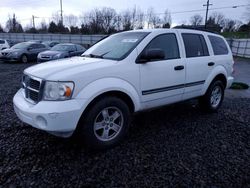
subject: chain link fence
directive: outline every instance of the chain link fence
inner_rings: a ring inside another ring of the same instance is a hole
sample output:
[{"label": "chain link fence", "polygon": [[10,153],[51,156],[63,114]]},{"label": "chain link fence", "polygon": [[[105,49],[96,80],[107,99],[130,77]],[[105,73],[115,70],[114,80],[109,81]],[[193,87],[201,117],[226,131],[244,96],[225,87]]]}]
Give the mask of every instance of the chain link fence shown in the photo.
[{"label": "chain link fence", "polygon": [[91,46],[92,45],[98,41],[105,37],[105,35],[83,35],[63,34],[38,34],[20,33],[0,33],[0,39],[7,39],[12,41],[16,43],[19,42],[23,42],[33,40],[52,41],[56,41],[62,43],[72,43],[81,44],[87,47]]},{"label": "chain link fence", "polygon": [[231,48],[232,52],[234,56],[249,58],[250,58],[250,39],[227,39],[227,41],[229,44]]}]

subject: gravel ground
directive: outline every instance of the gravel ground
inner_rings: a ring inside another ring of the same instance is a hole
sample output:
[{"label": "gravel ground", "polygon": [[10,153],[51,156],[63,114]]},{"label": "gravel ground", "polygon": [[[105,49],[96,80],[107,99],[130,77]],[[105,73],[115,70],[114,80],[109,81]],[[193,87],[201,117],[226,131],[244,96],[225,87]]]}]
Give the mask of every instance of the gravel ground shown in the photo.
[{"label": "gravel ground", "polygon": [[101,152],[91,152],[87,151],[72,139],[64,139],[55,137],[24,124],[19,121],[13,111],[12,100],[14,94],[19,89],[22,70],[30,65],[0,63],[0,187],[122,187],[250,187],[250,122],[249,109],[250,99],[238,99],[226,98],[219,113],[211,114],[200,113],[195,100],[170,106],[156,110],[136,115],[132,124],[130,133],[122,144],[110,150]]}]

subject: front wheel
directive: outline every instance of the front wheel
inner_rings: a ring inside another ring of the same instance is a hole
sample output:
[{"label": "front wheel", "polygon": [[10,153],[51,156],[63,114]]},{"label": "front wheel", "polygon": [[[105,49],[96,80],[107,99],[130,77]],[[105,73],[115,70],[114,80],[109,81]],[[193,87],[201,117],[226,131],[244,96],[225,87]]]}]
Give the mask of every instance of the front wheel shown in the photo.
[{"label": "front wheel", "polygon": [[128,107],[125,102],[120,99],[116,97],[105,97],[98,101],[93,105],[91,107],[83,118],[78,125],[79,127],[80,138],[84,141],[86,146],[91,149],[107,149],[116,145],[122,140],[127,133],[130,121],[130,112]]},{"label": "front wheel", "polygon": [[205,95],[200,98],[199,100],[199,104],[202,109],[209,112],[216,112],[220,107],[223,101],[224,97],[224,92],[225,88],[223,84],[220,80],[216,80],[210,85]]},{"label": "front wheel", "polygon": [[20,58],[22,63],[27,63],[28,61],[28,59],[26,55],[25,54],[20,57],[22,58]]}]

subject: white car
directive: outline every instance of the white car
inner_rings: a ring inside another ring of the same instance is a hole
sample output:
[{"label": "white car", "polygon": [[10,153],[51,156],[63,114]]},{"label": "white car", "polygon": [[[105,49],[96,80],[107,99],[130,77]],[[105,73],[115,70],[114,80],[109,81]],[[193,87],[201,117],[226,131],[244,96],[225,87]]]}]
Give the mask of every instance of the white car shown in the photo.
[{"label": "white car", "polygon": [[80,136],[88,147],[100,149],[108,148],[120,142],[129,128],[131,114],[137,112],[194,98],[198,98],[202,108],[212,112],[218,110],[222,103],[225,89],[231,86],[233,79],[231,75],[233,71],[233,58],[229,47],[224,38],[219,35],[207,32],[182,29],[155,29],[153,30],[140,30],[118,33],[104,39],[89,49],[80,57],[70,58],[33,66],[25,70],[22,81],[23,86],[14,97],[14,108],[17,115],[22,121],[34,127],[62,137],[68,137],[75,133]]},{"label": "white car", "polygon": [[0,39],[0,50],[2,50],[10,48],[10,45],[8,41],[3,39]]}]

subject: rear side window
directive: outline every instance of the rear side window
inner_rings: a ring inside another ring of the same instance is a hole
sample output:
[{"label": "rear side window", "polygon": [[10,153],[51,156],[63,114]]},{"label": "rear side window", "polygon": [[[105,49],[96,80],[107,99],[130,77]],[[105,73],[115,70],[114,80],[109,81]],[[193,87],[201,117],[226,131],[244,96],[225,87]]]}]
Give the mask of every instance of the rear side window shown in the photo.
[{"label": "rear side window", "polygon": [[0,40],[0,44],[4,44],[6,42],[4,40]]},{"label": "rear side window", "polygon": [[228,54],[229,51],[228,50],[227,45],[226,45],[224,40],[222,38],[210,35],[208,37],[211,43],[213,49],[214,55],[223,55]]},{"label": "rear side window", "polygon": [[179,51],[179,49],[177,41],[175,34],[171,33],[167,34],[160,35],[153,39],[148,45],[145,50],[152,49],[162,49],[165,53],[165,59],[175,59],[180,58]]},{"label": "rear side window", "polygon": [[199,34],[194,34],[184,33],[186,34],[182,34],[182,36],[184,43],[185,47],[186,55],[187,58],[192,57],[209,56],[208,49],[204,38],[203,35]]}]

